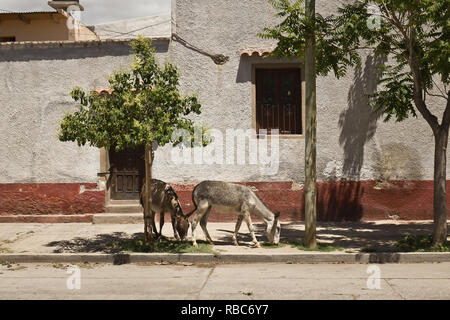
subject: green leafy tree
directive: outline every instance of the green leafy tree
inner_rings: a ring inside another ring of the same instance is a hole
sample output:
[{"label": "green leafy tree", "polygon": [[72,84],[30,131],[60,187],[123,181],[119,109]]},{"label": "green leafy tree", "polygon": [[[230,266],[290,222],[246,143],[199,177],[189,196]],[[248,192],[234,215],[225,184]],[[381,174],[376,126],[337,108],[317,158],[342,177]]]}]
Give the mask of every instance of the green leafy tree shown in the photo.
[{"label": "green leafy tree", "polygon": [[[155,53],[150,40],[140,37],[131,43],[134,53],[134,61],[131,65],[131,69],[116,71],[109,79],[110,92],[106,94],[99,94],[95,92],[86,92],[80,87],[73,88],[71,95],[74,100],[80,103],[78,110],[73,113],[66,114],[60,125],[59,141],[76,141],[80,147],[88,143],[92,146],[118,151],[139,146],[145,146],[146,190],[144,212],[145,224],[144,229],[146,242],[148,241],[152,250],[151,219],[150,209],[151,205],[150,190],[151,171],[154,155],[153,145],[163,146],[169,143],[176,145],[182,142],[186,144],[192,144],[194,135],[194,123],[187,116],[191,114],[200,114],[201,105],[195,95],[182,96],[178,90],[179,73],[175,65],[168,62],[161,68],[155,58]],[[174,131],[182,129],[190,133],[190,141],[182,141],[183,137],[175,139]]]},{"label": "green leafy tree", "polygon": [[[343,77],[349,68],[360,65],[362,52],[371,54],[382,62],[378,68],[378,91],[371,96],[371,105],[375,111],[383,113],[386,121],[393,119],[400,121],[421,115],[432,129],[435,140],[434,183],[434,220],[433,243],[438,245],[446,242],[447,233],[446,182],[446,153],[450,122],[449,78],[450,66],[450,11],[450,0],[357,0],[339,8],[336,15],[323,16],[317,13],[314,29],[316,34],[316,71],[318,75],[327,75],[332,71],[337,78]],[[300,57],[304,56],[307,31],[310,26],[300,1],[280,0],[269,0],[278,11],[278,16],[283,18],[281,23],[272,28],[266,28],[260,36],[279,40],[274,55]],[[442,100],[442,110],[431,110],[426,100],[427,96]],[[443,114],[432,114],[439,111]]]}]

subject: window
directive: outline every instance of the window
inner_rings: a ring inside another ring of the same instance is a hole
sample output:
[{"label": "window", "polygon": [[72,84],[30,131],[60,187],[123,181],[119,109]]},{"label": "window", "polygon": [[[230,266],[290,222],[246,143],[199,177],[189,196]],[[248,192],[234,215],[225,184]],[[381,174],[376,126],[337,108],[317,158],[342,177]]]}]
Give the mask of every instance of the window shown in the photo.
[{"label": "window", "polygon": [[301,72],[301,68],[265,69],[258,68],[255,70],[256,84],[256,130],[258,134],[260,129],[266,129],[268,135],[272,129],[279,129],[279,134],[302,134],[302,125]]},{"label": "window", "polygon": [[14,42],[16,41],[15,37],[0,37],[0,42]]}]

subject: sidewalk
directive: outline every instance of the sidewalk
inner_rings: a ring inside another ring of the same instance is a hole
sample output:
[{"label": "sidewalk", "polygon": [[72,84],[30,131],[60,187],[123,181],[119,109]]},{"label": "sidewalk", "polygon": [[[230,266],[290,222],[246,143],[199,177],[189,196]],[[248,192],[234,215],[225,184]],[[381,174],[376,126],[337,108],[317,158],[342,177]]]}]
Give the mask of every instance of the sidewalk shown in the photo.
[{"label": "sidewalk", "polygon": [[[118,263],[137,262],[159,262],[163,261],[174,262],[208,263],[219,262],[305,262],[352,263],[387,262],[439,262],[450,261],[450,253],[396,253],[395,242],[408,234],[432,234],[432,221],[403,222],[399,221],[375,221],[373,222],[344,222],[340,223],[318,222],[317,237],[319,243],[339,248],[330,252],[312,251],[302,251],[290,245],[301,241],[304,233],[304,223],[282,223],[281,242],[287,244],[274,248],[270,247],[256,248],[250,247],[250,238],[246,225],[242,225],[238,238],[240,247],[232,245],[232,235],[235,223],[208,223],[208,230],[215,243],[212,249],[215,253],[139,253],[121,254],[113,249],[112,243],[129,239],[143,237],[143,224],[97,224],[83,223],[49,224],[11,223],[0,224],[0,261],[23,262],[110,262]],[[255,224],[257,238],[262,243],[266,241],[262,224]],[[170,223],[165,223],[162,235],[172,238],[173,234]],[[200,240],[204,240],[203,232],[199,225],[197,235]]]}]

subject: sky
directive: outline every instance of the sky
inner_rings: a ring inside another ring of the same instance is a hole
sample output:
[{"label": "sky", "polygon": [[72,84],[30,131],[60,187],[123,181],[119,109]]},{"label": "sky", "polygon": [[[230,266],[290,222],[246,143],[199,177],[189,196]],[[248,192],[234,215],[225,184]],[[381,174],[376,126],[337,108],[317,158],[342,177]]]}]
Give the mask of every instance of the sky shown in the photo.
[{"label": "sky", "polygon": [[[84,7],[85,11],[81,13],[81,22],[86,25],[92,25],[107,22],[126,19],[155,15],[170,12],[170,0],[88,0],[80,0],[80,4]],[[0,10],[17,11],[47,11],[54,10],[47,4],[48,0],[0,0]]]}]

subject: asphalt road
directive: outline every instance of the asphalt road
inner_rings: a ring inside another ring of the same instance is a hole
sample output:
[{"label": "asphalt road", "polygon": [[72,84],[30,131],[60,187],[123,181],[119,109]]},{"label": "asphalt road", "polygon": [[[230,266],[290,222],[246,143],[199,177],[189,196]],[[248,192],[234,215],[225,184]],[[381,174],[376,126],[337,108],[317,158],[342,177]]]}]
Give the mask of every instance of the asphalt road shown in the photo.
[{"label": "asphalt road", "polygon": [[378,265],[360,264],[235,264],[213,265],[176,265],[130,264],[116,266],[105,264],[82,264],[68,271],[68,264],[19,264],[8,265],[3,262],[0,266],[0,299],[165,299],[211,299],[215,300],[230,299],[252,300],[257,299],[435,299],[450,299],[450,263],[412,264],[382,264]]}]

